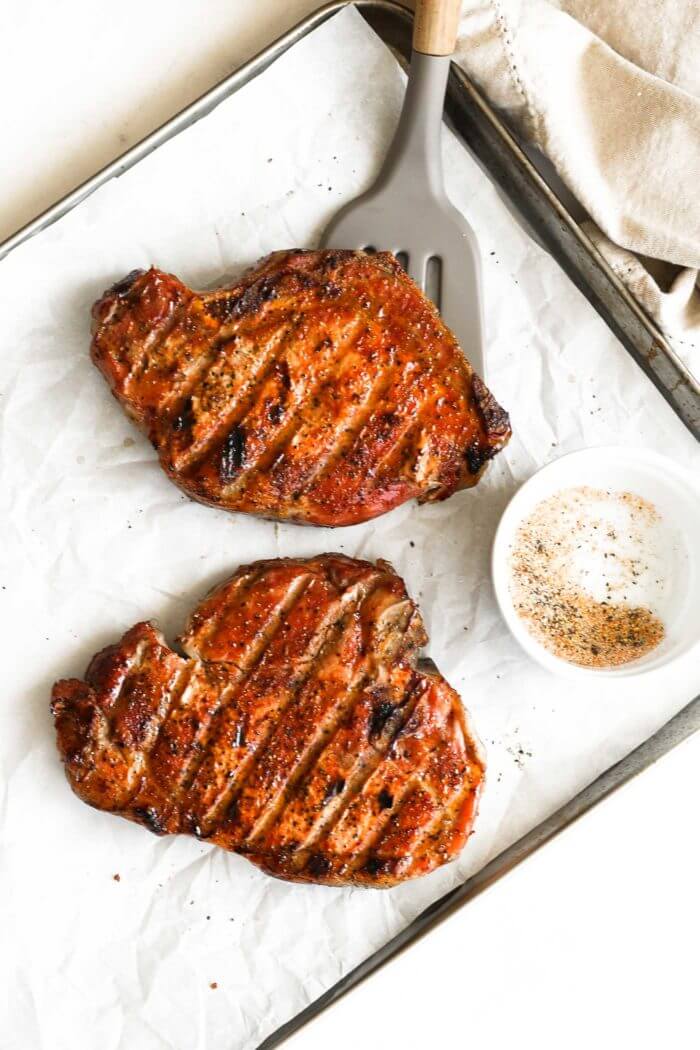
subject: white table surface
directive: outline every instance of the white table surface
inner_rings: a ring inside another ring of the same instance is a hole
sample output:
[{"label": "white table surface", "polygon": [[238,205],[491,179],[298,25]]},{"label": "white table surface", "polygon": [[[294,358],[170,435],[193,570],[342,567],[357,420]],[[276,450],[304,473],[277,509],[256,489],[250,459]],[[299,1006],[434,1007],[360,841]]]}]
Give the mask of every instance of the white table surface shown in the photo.
[{"label": "white table surface", "polygon": [[[696,1015],[699,940],[700,833],[696,807],[700,784],[700,736],[693,738],[595,810],[291,1040],[290,1048],[412,1047],[477,1045],[492,1050],[514,1046],[544,1050],[576,1050],[580,1047],[696,1048],[699,1044]],[[27,0],[0,5],[0,240],[162,122],[318,4],[313,0],[130,0],[107,6],[89,0]]]}]

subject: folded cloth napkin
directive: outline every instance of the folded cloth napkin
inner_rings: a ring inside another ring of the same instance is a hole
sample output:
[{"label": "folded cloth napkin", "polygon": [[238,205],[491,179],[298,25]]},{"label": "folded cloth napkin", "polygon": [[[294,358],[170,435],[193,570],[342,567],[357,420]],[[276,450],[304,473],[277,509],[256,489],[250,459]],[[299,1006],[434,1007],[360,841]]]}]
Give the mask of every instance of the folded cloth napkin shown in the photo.
[{"label": "folded cloth napkin", "polygon": [[522,0],[464,0],[456,59],[496,106],[505,112],[512,126],[551,160],[559,175],[590,216],[583,225],[601,253],[666,334],[676,351],[696,374],[700,374],[700,193],[700,0]]}]

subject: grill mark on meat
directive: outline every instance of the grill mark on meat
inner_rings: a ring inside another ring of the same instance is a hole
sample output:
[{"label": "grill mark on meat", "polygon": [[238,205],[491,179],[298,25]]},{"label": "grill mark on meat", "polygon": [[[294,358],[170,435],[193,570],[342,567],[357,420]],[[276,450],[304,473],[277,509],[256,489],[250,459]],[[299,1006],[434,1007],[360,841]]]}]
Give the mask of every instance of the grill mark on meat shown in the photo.
[{"label": "grill mark on meat", "polygon": [[467,732],[466,738],[460,728],[455,737],[464,748],[467,773],[460,788],[455,789],[449,801],[442,807],[443,812],[442,819],[437,821],[437,829],[430,834],[426,833],[413,851],[417,863],[431,851],[435,842],[449,854],[450,848],[449,838],[469,831],[483,784],[484,758],[476,736],[470,731],[469,716],[465,711],[465,721]]},{"label": "grill mark on meat", "polygon": [[135,817],[154,834],[159,836],[165,834],[166,830],[160,820],[156,811],[151,807],[135,807],[132,812]]},{"label": "grill mark on meat", "polygon": [[[164,455],[178,471],[190,473],[215,450],[224,435],[234,426],[240,423],[254,401],[258,391],[274,370],[289,341],[292,328],[286,327],[273,332],[256,356],[238,346],[239,339],[229,339],[216,346],[210,357],[196,377],[196,381],[184,392],[194,406],[213,405],[222,400],[226,401],[226,407],[220,409],[215,420],[198,439],[194,434],[199,420],[199,407],[193,411],[193,420],[189,428],[191,442],[178,450],[173,440],[171,423],[170,434],[165,434],[162,441]],[[242,384],[229,394],[226,388],[232,376],[236,377],[247,366],[249,370]],[[222,355],[226,355],[218,377],[213,374],[213,366],[219,362]],[[234,365],[226,366],[228,346],[236,356]]]},{"label": "grill mark on meat", "polygon": [[[222,330],[212,336],[211,340],[204,344],[202,351],[182,374],[180,382],[174,384],[172,389],[166,391],[158,407],[164,419],[164,430],[167,430],[167,419],[171,419],[170,426],[178,432],[175,426],[177,419],[181,416],[183,407],[186,402],[192,403],[192,398],[196,391],[201,379],[208,371],[229,343],[236,341]],[[194,422],[194,418],[187,428],[182,427],[179,429],[191,429]],[[160,439],[167,441],[167,437]]]},{"label": "grill mark on meat", "polygon": [[[270,721],[291,702],[310,671],[323,638],[331,613],[322,609],[323,595],[319,598],[318,590],[322,585],[317,578],[312,577],[301,595],[284,615],[283,621],[254,672],[219,715],[215,732],[209,740],[209,752],[192,785],[191,793],[195,805],[202,815],[201,825],[208,827],[219,806],[230,800],[234,788],[242,784],[256,751],[266,742],[271,728]],[[243,717],[246,721],[246,747],[243,754],[234,752],[230,747],[231,735]],[[287,650],[289,644],[294,651],[286,655],[293,669],[282,676],[279,671],[280,655]],[[294,619],[301,619],[304,629],[295,633],[292,629]]]},{"label": "grill mark on meat", "polygon": [[[347,834],[343,824],[350,821],[350,825],[360,828],[360,838],[355,845],[359,856],[352,870],[358,870],[364,866],[363,857],[377,849],[384,833],[383,829],[399,825],[403,801],[417,784],[427,794],[429,787],[426,771],[431,761],[431,751],[422,745],[418,758],[415,754],[415,744],[421,741],[424,730],[429,727],[432,708],[431,685],[419,679],[413,681],[413,688],[417,695],[408,715],[393,732],[386,762],[376,764],[346,811],[343,823],[338,822],[329,837],[334,837],[337,850]],[[394,801],[393,811],[384,811],[376,806],[379,790],[390,788]]]},{"label": "grill mark on meat", "polygon": [[186,397],[180,406],[178,413],[172,420],[172,430],[177,433],[184,430],[190,430],[194,422],[193,406],[191,397]]},{"label": "grill mark on meat", "polygon": [[430,393],[426,396],[422,394],[413,408],[405,415],[396,435],[394,443],[378,460],[372,487],[376,489],[384,486],[394,478],[409,480],[405,469],[408,463],[412,465],[410,481],[418,487],[428,481],[428,470],[421,471],[421,458],[429,453],[429,433],[426,426],[442,395]]},{"label": "grill mark on meat", "polygon": [[[260,758],[264,759],[267,747],[286,714],[299,698],[299,694],[307,684],[307,680],[285,709],[266,739],[264,747],[259,748],[244,779],[235,785],[237,808],[236,816],[240,824],[240,833],[244,842],[250,844],[267,833],[282,814],[296,786],[312,766],[333,730],[336,722],[340,722],[353,702],[352,695],[345,703],[332,709],[315,735],[308,743],[305,750],[286,775],[285,781],[270,788],[265,799],[254,799],[243,812],[241,804],[253,778],[260,770]],[[270,796],[276,793],[276,800],[271,801]],[[218,808],[225,808],[223,799]],[[340,782],[336,780],[336,789]]]},{"label": "grill mark on meat", "polygon": [[[337,735],[350,715],[361,691],[367,680],[365,676],[359,676],[350,684],[350,693],[346,703],[339,705],[333,710],[293,773],[289,783],[279,799],[278,805],[272,813],[264,815],[258,823],[246,837],[246,843],[255,848],[255,839],[261,839],[265,836],[274,836],[277,827],[282,827],[288,816],[289,806],[296,801],[292,790],[316,771],[316,764],[323,753],[333,745]],[[333,816],[344,803],[348,782],[345,777],[335,777],[330,783],[323,795],[322,807],[326,811],[328,821],[332,820]],[[307,842],[302,842],[298,848],[307,849]]]},{"label": "grill mark on meat", "polygon": [[[280,837],[284,840],[284,827],[290,824],[298,831],[300,817],[306,813],[305,797],[309,794],[309,789],[321,773],[320,763],[324,756],[333,751],[339,737],[345,728],[347,721],[353,717],[358,699],[369,683],[369,677],[364,664],[364,671],[358,674],[350,684],[351,696],[347,704],[332,725],[330,734],[322,738],[319,749],[315,749],[313,761],[306,768],[300,778],[301,784],[296,795],[285,799],[274,821],[266,830],[267,841]],[[345,788],[348,782],[345,776],[341,778],[334,776],[329,779],[325,778],[325,788],[320,792],[324,814],[317,812],[311,826],[311,832],[319,820],[324,819],[324,826],[331,822],[339,807],[346,803]],[[342,778],[343,790],[339,792],[332,791]],[[304,850],[307,844],[305,839],[297,844],[297,848]]]},{"label": "grill mark on meat", "polygon": [[[301,496],[308,494],[319,480],[333,471],[338,462],[351,447],[377,408],[395,378],[394,368],[390,366],[380,371],[368,392],[367,399],[356,408],[354,412],[350,412],[340,418],[333,432],[329,446],[320,456],[305,478],[301,479],[296,491]],[[309,445],[316,445],[313,429],[309,428]]]},{"label": "grill mark on meat", "polygon": [[148,760],[150,755],[154,753],[163,734],[164,729],[168,725],[171,713],[182,703],[185,695],[189,689],[197,669],[197,663],[193,661],[187,663],[178,671],[176,679],[164,700],[153,724],[150,739],[146,740],[140,751],[141,758],[140,765],[141,775],[137,786],[128,799],[126,805],[132,804],[142,788],[144,779],[148,774]]},{"label": "grill mark on meat", "polygon": [[[413,475],[411,480],[417,485],[429,483],[428,470],[423,467],[421,460],[430,456],[430,436],[429,429],[426,425],[435,409],[441,394],[424,396],[419,400],[413,411],[408,426],[403,428],[393,449],[389,449],[386,455],[379,461],[375,478],[375,488],[387,483],[393,477],[400,477],[409,472]],[[438,468],[445,465],[438,459]],[[410,471],[406,471],[406,466],[411,463]]]},{"label": "grill mark on meat", "polygon": [[[138,670],[131,672],[125,681],[120,700],[120,710],[114,714],[111,726],[112,736],[117,738],[118,745],[128,748],[135,762],[147,750],[148,744],[164,708],[168,701],[173,684],[173,673],[177,674],[180,669],[176,666],[174,670],[169,666],[173,655],[170,650],[166,650],[161,664],[154,654],[150,654],[150,659]],[[157,691],[151,688],[155,674],[159,676],[157,680]]]},{"label": "grill mark on meat", "polygon": [[278,286],[285,275],[274,274],[264,276],[248,286],[232,305],[230,316],[238,318],[259,312],[262,306],[277,298]]},{"label": "grill mark on meat", "polygon": [[[373,481],[373,488],[377,488],[384,484],[386,477],[391,476],[402,478],[404,469],[407,462],[412,461],[417,452],[417,439],[421,436],[422,424],[419,410],[416,410],[415,416],[407,422],[398,436],[396,442],[379,461]],[[411,481],[419,481],[416,476]]]},{"label": "grill mark on meat", "polygon": [[[309,770],[328,739],[355,701],[352,679],[346,696],[331,697],[329,708],[321,714],[321,722],[311,729],[311,738],[300,742],[301,752],[291,763],[291,768],[284,772],[285,780],[280,784],[277,769],[270,767],[270,746],[275,736],[291,734],[292,740],[296,727],[288,722],[288,716],[294,713],[294,707],[301,707],[305,693],[318,684],[317,672],[325,669],[323,661],[340,653],[345,638],[356,628],[355,618],[367,596],[366,586],[361,582],[355,586],[353,596],[347,600],[349,605],[329,631],[310,675],[305,679],[291,706],[283,711],[268,738],[266,748],[258,751],[244,792],[242,784],[238,791],[239,800],[249,792],[250,782],[254,777],[269,791],[265,798],[253,796],[252,803],[247,806],[246,823],[247,828],[246,841],[252,841],[263,833],[280,815],[296,784]],[[276,791],[278,796],[274,806],[270,804],[270,795]],[[298,731],[301,735],[309,728],[302,723]],[[262,810],[262,817],[255,816]],[[380,584],[375,582],[374,591]]]},{"label": "grill mark on meat", "polygon": [[[365,811],[369,820],[369,827],[365,827],[359,848],[366,853],[373,847],[379,831],[373,832],[373,828],[383,828],[389,820],[398,816],[403,798],[420,780],[424,765],[424,758],[419,765],[410,767],[410,776],[402,777],[395,769],[391,762],[396,743],[405,731],[425,693],[415,690],[405,705],[399,709],[399,720],[393,724],[391,732],[378,748],[375,744],[375,752],[365,770],[366,774],[359,784],[340,819],[326,831],[327,837],[336,836],[341,842],[344,834],[344,823],[357,821]],[[378,794],[389,783],[392,788],[393,807],[382,809],[378,804]],[[357,867],[363,866],[360,859]]]},{"label": "grill mark on meat", "polygon": [[[345,468],[342,484],[345,500],[357,499],[361,492],[375,489],[374,479],[381,474],[385,462],[394,454],[396,447],[417,424],[420,407],[409,410],[406,400],[411,384],[404,379],[397,368],[399,377],[395,387],[387,390],[385,399],[396,407],[380,412],[370,413],[361,427],[354,432],[339,458],[343,460]],[[334,482],[332,470],[315,475],[314,484],[326,499],[329,494],[322,487],[323,481]]]},{"label": "grill mark on meat", "polygon": [[198,652],[203,649],[226,618],[232,607],[240,602],[251,590],[261,575],[262,569],[256,567],[251,571],[240,572],[226,585],[226,598],[222,599],[220,594],[221,588],[216,588],[217,598],[214,615],[206,615],[209,608],[208,600],[210,595],[205,596],[196,610],[189,619],[186,629],[180,639],[184,651],[191,657],[198,658]]},{"label": "grill mark on meat", "polygon": [[[295,330],[293,322],[289,321],[285,329],[277,332],[278,338],[276,348],[269,352],[240,395],[228,408],[224,417],[229,428],[232,422],[251,431],[256,431],[257,427],[251,424],[250,416],[255,413],[262,414],[267,423],[267,431],[273,431],[275,422],[280,423],[283,416],[276,420],[270,418],[269,413],[261,413],[260,396],[266,382],[274,376],[278,376],[285,394],[285,412],[293,405],[313,395],[317,386],[322,384],[325,373],[320,370],[320,363],[328,356],[332,369],[334,361],[352,335],[352,331],[357,322],[353,319],[348,329],[341,333],[335,341],[329,339],[321,340],[320,344],[331,353],[315,359],[314,366],[319,374],[314,377],[311,385],[306,384],[295,393],[290,402],[289,393],[292,387],[288,360],[281,356],[290,348]],[[213,427],[207,437],[185,455],[179,457],[176,464],[178,469],[191,473],[211,456],[217,456],[216,448],[221,439],[223,425]],[[224,487],[225,496],[228,500],[244,479],[257,465],[259,457],[255,457],[247,466],[240,478],[228,478],[219,471],[219,477]],[[273,439],[266,458],[271,462],[277,454],[277,445]],[[286,436],[284,432],[277,440],[283,445]],[[234,489],[229,483],[235,480]],[[204,375],[202,383],[207,381]],[[290,426],[294,425],[293,417]]]},{"label": "grill mark on meat", "polygon": [[323,804],[325,805],[335,797],[341,794],[345,787],[345,778],[339,778],[331,784],[323,798]]},{"label": "grill mark on meat", "polygon": [[[208,808],[202,819],[209,833],[214,830],[222,812],[229,807],[234,798],[239,799],[260,755],[264,753],[265,748],[290,707],[295,703],[308,682],[312,679],[320,664],[336,644],[335,632],[347,613],[351,614],[354,607],[360,602],[364,588],[362,584],[357,584],[351,592],[347,592],[331,604],[325,615],[319,623],[300,662],[304,667],[302,674],[297,680],[292,679],[286,695],[279,698],[271,720],[255,742],[249,756],[238,763],[234,776],[227,779],[225,789]],[[344,607],[349,604],[350,610]]]},{"label": "grill mark on meat", "polygon": [[479,786],[475,787],[470,778],[460,791],[453,796],[446,806],[441,806],[432,821],[424,827],[422,832],[412,849],[412,858],[414,862],[420,865],[422,859],[438,845],[438,848],[447,846],[444,840],[447,831],[453,833],[457,815],[463,810],[467,810],[464,815],[469,823],[475,803],[479,794]]},{"label": "grill mark on meat", "polygon": [[426,767],[430,756],[426,756],[411,777],[410,787],[403,791],[399,805],[395,804],[389,818],[372,837],[369,846],[369,853],[380,853],[383,849],[389,853],[394,852],[390,849],[386,849],[387,842],[401,833],[399,829],[407,811],[414,802],[419,802],[422,809],[429,808],[427,813],[418,814],[419,820],[411,825],[412,842],[411,857],[417,842],[421,841],[429,829],[435,825],[436,820],[437,798],[431,787],[426,781]]},{"label": "grill mark on meat", "polygon": [[125,807],[138,792],[146,767],[147,757],[174,697],[179,692],[179,680],[188,667],[156,636],[151,643],[143,641],[138,660],[133,661],[124,679],[118,700],[111,711],[109,735],[113,745],[119,750],[122,760],[128,762],[129,775],[122,794],[121,805]]},{"label": "grill mark on meat", "polygon": [[[124,380],[126,391],[144,374],[148,366],[149,357],[153,352],[157,352],[165,345],[171,334],[180,321],[188,305],[188,301],[180,299],[171,303],[168,313],[162,321],[153,325],[144,337],[141,342],[135,342],[133,338],[129,339],[129,351],[137,353],[130,359],[129,368]],[[120,303],[121,308],[125,310],[125,304]]]},{"label": "grill mark on meat", "polygon": [[370,741],[381,735],[387,723],[398,707],[396,704],[385,700],[380,700],[374,707],[370,722],[368,734]]},{"label": "grill mark on meat", "polygon": [[[284,411],[292,413],[288,420],[282,424],[283,417],[272,422],[268,417],[269,431],[277,424],[278,428],[276,435],[265,443],[258,456],[245,465],[232,482],[226,485],[224,495],[227,500],[246,490],[254,476],[265,472],[275,463],[284,459],[290,443],[303,425],[303,407],[308,401],[313,399],[325,384],[333,382],[342,363],[344,354],[351,351],[359,335],[359,326],[354,322],[335,340],[324,340],[324,350],[320,359],[325,365],[316,362],[316,372],[311,379],[298,388],[289,399]],[[254,408],[260,412],[261,406],[256,403],[250,405],[242,422],[246,424]],[[286,390],[292,390],[287,361]]]},{"label": "grill mark on meat", "polygon": [[[301,869],[309,852],[317,849],[324,840],[329,837],[338,826],[355,800],[362,792],[365,786],[391,749],[396,739],[411,716],[420,697],[413,688],[409,688],[403,704],[397,705],[395,713],[397,719],[390,734],[378,743],[370,744],[364,752],[357,756],[355,767],[346,779],[344,791],[320,814],[303,843],[303,848],[299,852],[296,866]],[[333,744],[332,740],[327,743],[327,748]]]},{"label": "grill mark on meat", "polygon": [[[342,446],[331,461],[323,465],[323,469],[316,472],[313,478],[314,485],[323,480],[333,473],[333,469],[340,460],[351,461],[357,451],[365,448],[367,435],[376,429],[378,419],[381,427],[385,430],[388,424],[401,416],[401,410],[387,410],[382,407],[386,402],[399,404],[407,385],[402,379],[400,362],[391,366],[386,377],[387,381],[380,386],[370,411],[363,413],[358,422],[343,439]],[[353,473],[349,479],[350,483],[357,480],[357,475]]]},{"label": "grill mark on meat", "polygon": [[149,643],[145,640],[140,640],[131,658],[125,661],[118,692],[113,696],[111,705],[108,710],[108,731],[111,739],[113,735],[115,726],[125,702],[126,691],[131,678],[136,673],[142,668],[149,650]]},{"label": "grill mark on meat", "polygon": [[[468,801],[478,787],[480,778],[474,779],[477,766],[475,752],[467,746],[460,725],[455,723],[453,710],[444,704],[436,708],[433,703],[434,689],[429,685],[425,694],[425,710],[416,712],[415,725],[406,727],[407,745],[411,749],[411,737],[415,740],[419,738],[423,727],[432,718],[437,718],[443,731],[436,745],[423,753],[419,777],[421,799],[416,800],[407,831],[399,819],[387,826],[385,833],[372,849],[392,853],[410,853],[413,865],[420,865],[422,856],[428,851],[432,853],[441,839],[443,828],[449,825],[453,828],[459,824],[457,817],[461,806]],[[396,755],[396,766],[400,769],[400,763],[408,761],[414,766],[413,752],[410,750],[403,755]],[[422,807],[424,819],[419,819]],[[467,823],[472,813],[466,813]]]},{"label": "grill mark on meat", "polygon": [[197,660],[191,660],[192,673],[190,682],[176,705],[172,706],[164,722],[158,739],[148,756],[147,777],[142,778],[139,794],[134,801],[141,806],[148,803],[160,808],[164,822],[170,831],[177,830],[180,825],[180,813],[186,800],[179,788],[185,771],[185,763],[189,762],[193,751],[197,749],[196,738],[203,724],[207,725],[215,710],[230,691],[226,676],[212,675],[212,667]]},{"label": "grill mark on meat", "polygon": [[490,457],[487,450],[481,447],[476,437],[465,450],[465,457],[469,472],[473,475],[477,475]]},{"label": "grill mark on meat", "polygon": [[226,485],[230,484],[243,467],[246,459],[246,433],[243,427],[237,424],[230,430],[225,439],[219,455],[219,465],[218,472],[220,480]]},{"label": "grill mark on meat", "polygon": [[290,611],[310,584],[311,578],[303,575],[292,582],[283,600],[273,612],[263,632],[259,635],[257,644],[250,646],[244,666],[240,670],[240,677],[227,689],[222,692],[218,706],[204,726],[196,741],[197,749],[192,752],[190,760],[184,767],[180,785],[181,791],[189,791],[207,757],[206,750],[215,738],[222,715],[235,696],[244,686],[263,658],[267,648],[280,629],[285,615]]},{"label": "grill mark on meat", "polygon": [[[378,813],[374,817],[370,830],[365,835],[359,852],[353,857],[346,861],[351,871],[355,871],[372,865],[372,861],[380,863],[387,859],[378,856],[383,841],[389,828],[400,819],[403,808],[413,795],[420,784],[420,776],[421,770],[419,769],[401,784],[400,788],[395,794],[392,807],[380,808]],[[363,793],[367,791],[369,782],[364,785]]]},{"label": "grill mark on meat", "polygon": [[[356,673],[344,684],[348,695],[330,698],[327,710],[320,712],[314,711],[315,726],[311,728],[310,738],[304,740],[301,751],[292,767],[286,774],[286,781],[280,784],[275,776],[276,770],[269,770],[277,795],[277,801],[271,804],[269,794],[263,797],[261,791],[257,792],[253,814],[263,811],[247,833],[245,841],[250,844],[263,835],[281,818],[294,789],[314,765],[320,753],[328,746],[355,703],[360,689],[367,678],[367,662],[365,658]],[[356,627],[355,618],[362,615],[362,609],[382,583],[378,578],[369,589],[358,583],[359,593],[344,614],[345,626],[341,624],[339,637],[329,640],[328,650],[322,654],[322,659],[338,654],[347,635],[351,635]],[[333,793],[326,801],[342,793],[345,783],[342,778],[335,782]],[[278,734],[285,729],[282,717],[273,731]],[[265,760],[265,752],[257,761],[258,769],[251,771],[260,773],[260,762]],[[310,728],[302,724],[301,733]],[[283,717],[292,713],[287,708]],[[305,683],[304,690],[309,686],[311,680]],[[302,697],[298,696],[296,701],[301,702]],[[292,733],[297,727],[291,726]]]},{"label": "grill mark on meat", "polygon": [[[420,503],[430,498],[433,489],[440,486],[440,477],[430,477],[429,463],[433,460],[423,426],[422,413],[417,410],[414,418],[406,421],[398,434],[394,445],[378,461],[376,471],[371,481],[371,491],[381,491],[392,485],[398,486],[403,485],[417,491]],[[438,468],[443,464],[437,463]]]},{"label": "grill mark on meat", "polygon": [[[101,703],[98,708],[94,703],[84,746],[80,751],[70,756],[73,777],[90,798],[94,791],[106,793],[115,808],[123,803],[138,782],[143,763],[138,749],[129,745],[129,740],[116,739],[123,714],[123,702],[127,696],[134,697],[133,678],[145,668],[156,647],[163,650],[159,639],[149,624],[138,624],[126,634],[123,646],[111,646],[96,655],[90,663],[86,676],[88,682],[101,684]],[[119,783],[118,778],[104,789],[106,770],[121,770],[123,780]],[[147,702],[148,692],[136,699],[137,706],[135,712],[138,726],[142,723],[143,713],[139,710],[138,701]],[[164,649],[165,656],[177,659],[170,650]],[[127,652],[134,639],[138,639],[132,651]]]},{"label": "grill mark on meat", "polygon": [[[437,802],[431,794],[419,786],[415,786],[412,792],[406,794],[402,803],[401,811],[387,822],[378,838],[370,847],[364,868],[370,875],[374,864],[376,872],[384,872],[395,877],[399,875],[402,868],[415,868],[415,857],[413,852],[415,845],[435,822]],[[358,865],[351,865],[355,870]]]},{"label": "grill mark on meat", "polygon": [[[349,702],[345,707],[345,718],[357,699],[353,693],[357,684],[369,689],[372,679],[369,668],[375,660],[384,663],[398,658],[399,651],[412,644],[408,627],[414,615],[414,609],[404,596],[393,597],[389,605],[384,604],[372,612],[372,623],[376,637],[375,646],[366,645],[360,665],[354,678],[346,688],[351,694]],[[373,752],[376,747],[382,748],[381,742],[376,741],[381,736],[386,726],[391,721],[391,731],[397,728],[396,712],[406,701],[406,696],[402,695],[384,719],[381,727],[377,727],[378,732],[369,738],[369,751]],[[335,724],[330,736],[320,740],[320,746],[314,748],[312,767],[320,754],[331,750],[344,721],[342,717],[333,720]],[[366,595],[362,609],[371,603],[375,588]],[[286,803],[283,799],[283,809],[277,819],[281,825],[286,816]],[[265,825],[270,834],[274,834],[274,820],[271,827],[266,820]],[[297,793],[302,796],[306,793],[303,788]],[[257,828],[255,834],[259,835],[261,829]],[[399,711],[399,726],[402,715]]]},{"label": "grill mark on meat", "polygon": [[125,382],[126,393],[142,379],[151,367],[157,367],[156,360],[159,355],[163,355],[169,348],[171,338],[181,323],[190,305],[191,300],[183,299],[174,303],[168,315],[162,324],[153,326],[138,347],[139,352],[138,357],[132,360]]}]

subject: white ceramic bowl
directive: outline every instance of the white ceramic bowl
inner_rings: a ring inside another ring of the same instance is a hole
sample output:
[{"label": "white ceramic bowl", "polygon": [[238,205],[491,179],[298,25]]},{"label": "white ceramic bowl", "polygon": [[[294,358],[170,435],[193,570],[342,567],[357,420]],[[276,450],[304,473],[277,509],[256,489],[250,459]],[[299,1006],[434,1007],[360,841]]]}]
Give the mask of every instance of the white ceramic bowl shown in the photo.
[{"label": "white ceramic bowl", "polygon": [[[492,573],[496,597],[504,618],[514,636],[529,655],[551,671],[571,677],[615,677],[642,673],[668,663],[689,650],[700,640],[700,486],[698,479],[669,459],[645,449],[607,446],[590,448],[563,456],[543,468],[522,485],[504,511],[495,536],[492,553]],[[631,492],[652,503],[660,514],[663,528],[668,529],[669,545],[668,549],[664,608],[660,612],[665,628],[665,637],[656,648],[638,660],[611,669],[591,668],[575,665],[552,654],[531,634],[515,610],[509,589],[511,548],[518,526],[541,501],[562,490],[580,486],[606,490]]]}]

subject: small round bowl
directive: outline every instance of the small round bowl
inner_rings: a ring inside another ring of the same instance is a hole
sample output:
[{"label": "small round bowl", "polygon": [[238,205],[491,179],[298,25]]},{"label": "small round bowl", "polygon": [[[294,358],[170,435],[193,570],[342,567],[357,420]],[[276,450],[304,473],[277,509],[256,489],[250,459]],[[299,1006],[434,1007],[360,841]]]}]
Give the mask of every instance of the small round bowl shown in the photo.
[{"label": "small round bowl", "polygon": [[[700,639],[700,486],[692,474],[667,458],[645,449],[606,446],[590,448],[566,455],[545,466],[521,486],[504,511],[495,535],[492,552],[492,575],[496,597],[502,614],[513,635],[527,653],[550,671],[570,677],[619,677],[642,673],[666,665],[691,649]],[[541,501],[563,490],[586,486],[596,489],[632,492],[653,504],[661,517],[663,527],[668,529],[669,543],[667,601],[661,614],[666,635],[658,646],[640,659],[612,668],[583,667],[567,661],[550,652],[530,633],[514,607],[509,588],[511,549],[518,527]]]}]

